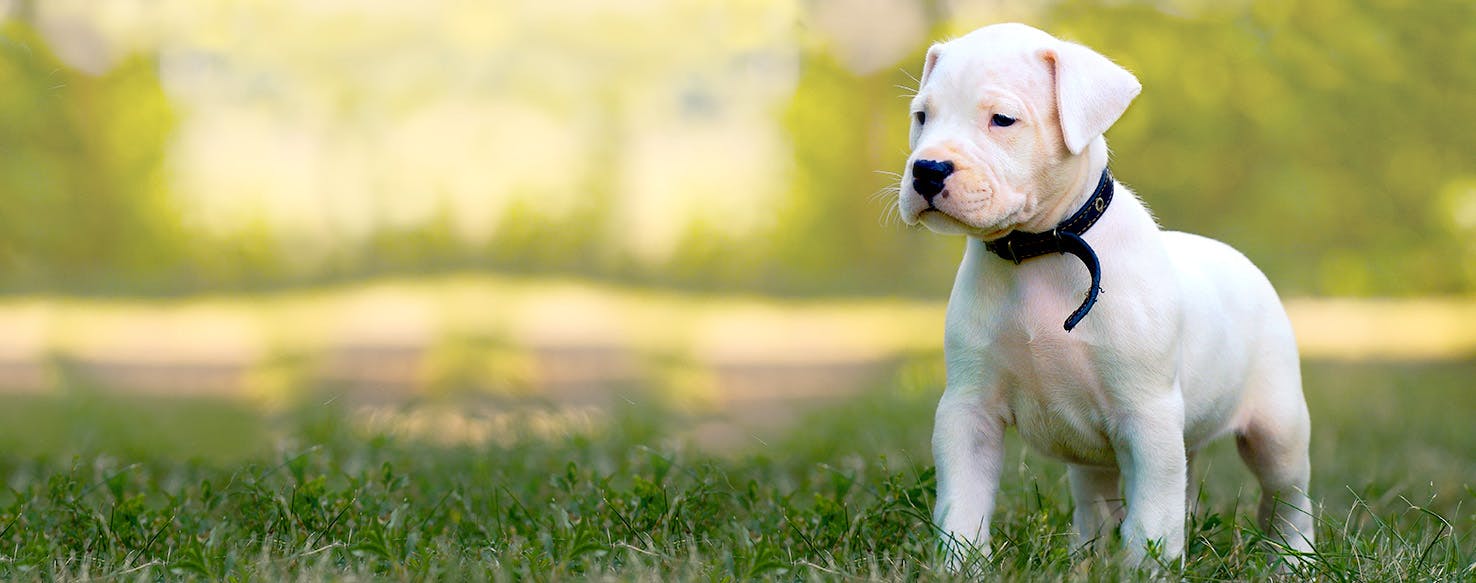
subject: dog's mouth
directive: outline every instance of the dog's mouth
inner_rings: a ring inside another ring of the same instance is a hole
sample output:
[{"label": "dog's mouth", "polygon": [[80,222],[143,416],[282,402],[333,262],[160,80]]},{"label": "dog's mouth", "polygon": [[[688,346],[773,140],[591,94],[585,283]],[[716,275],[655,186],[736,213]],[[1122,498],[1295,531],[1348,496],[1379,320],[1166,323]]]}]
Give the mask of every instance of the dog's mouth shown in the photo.
[{"label": "dog's mouth", "polygon": [[1004,237],[1018,228],[1018,224],[1008,224],[1000,226],[980,227],[971,224],[935,206],[929,206],[917,212],[916,222],[940,232],[962,234],[978,238],[984,241],[991,241]]},{"label": "dog's mouth", "polygon": [[915,217],[914,223],[920,223],[926,225],[930,218],[935,221],[944,221],[955,225],[959,228],[966,229],[971,231],[976,229],[972,225],[948,212],[931,204],[920,210]]},{"label": "dog's mouth", "polygon": [[1022,225],[1019,204],[1010,204],[1026,197],[997,189],[986,189],[980,190],[945,188],[933,195],[925,197],[915,190],[904,187],[899,203],[902,208],[904,222],[911,226],[922,226],[937,233],[951,235],[963,235],[988,241],[999,239],[1018,229]]},{"label": "dog's mouth", "polygon": [[1005,226],[988,229],[974,229],[973,236],[987,242],[1002,238],[1014,231],[1018,227],[1015,225],[1007,225]]},{"label": "dog's mouth", "polygon": [[992,241],[1003,237],[1007,235],[1016,228],[1013,226],[1006,226],[980,235],[980,238],[985,241]]}]

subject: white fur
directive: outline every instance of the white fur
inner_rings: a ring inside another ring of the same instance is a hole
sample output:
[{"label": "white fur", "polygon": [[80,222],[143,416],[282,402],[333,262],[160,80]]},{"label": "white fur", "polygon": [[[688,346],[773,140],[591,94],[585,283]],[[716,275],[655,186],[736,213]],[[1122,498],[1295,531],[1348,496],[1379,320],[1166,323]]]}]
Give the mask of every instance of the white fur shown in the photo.
[{"label": "white fur", "polygon": [[[947,386],[937,411],[933,445],[938,474],[938,503],[935,514],[956,565],[971,546],[988,553],[990,520],[1001,472],[1003,431],[1011,424],[1034,449],[1069,462],[1078,541],[1084,545],[1109,536],[1118,519],[1128,556],[1141,562],[1154,540],[1168,559],[1183,553],[1189,456],[1214,438],[1235,433],[1244,459],[1262,485],[1261,521],[1271,536],[1298,552],[1312,549],[1312,507],[1307,496],[1309,420],[1301,388],[1298,353],[1288,318],[1271,284],[1249,260],[1227,245],[1195,235],[1161,230],[1139,199],[1120,183],[1104,216],[1083,236],[1100,256],[1103,291],[1097,304],[1072,332],[1063,331],[1063,320],[1080,304],[1091,282],[1086,268],[1072,255],[1046,255],[1016,265],[986,251],[982,243],[1016,230],[1047,231],[1088,199],[1108,159],[1103,134],[1140,91],[1135,77],[1100,54],[1020,24],[992,25],[930,50],[913,110],[927,112],[926,124],[912,128],[913,149],[898,199],[903,218],[941,232],[970,236],[948,307],[946,333]],[[911,165],[920,158],[952,162],[956,168],[932,208],[912,187]],[[995,112],[1020,120],[1006,128],[989,123]]]}]

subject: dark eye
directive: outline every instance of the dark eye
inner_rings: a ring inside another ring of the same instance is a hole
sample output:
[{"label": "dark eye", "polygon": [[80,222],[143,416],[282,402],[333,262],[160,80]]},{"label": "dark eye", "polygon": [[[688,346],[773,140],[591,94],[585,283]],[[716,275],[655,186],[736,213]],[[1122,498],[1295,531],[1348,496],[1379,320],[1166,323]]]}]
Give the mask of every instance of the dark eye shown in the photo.
[{"label": "dark eye", "polygon": [[1017,119],[1000,114],[994,114],[991,119],[992,126],[1007,127],[1016,123]]},{"label": "dark eye", "polygon": [[926,118],[926,113],[923,111],[918,111],[914,113],[916,122],[920,126],[925,124]]}]

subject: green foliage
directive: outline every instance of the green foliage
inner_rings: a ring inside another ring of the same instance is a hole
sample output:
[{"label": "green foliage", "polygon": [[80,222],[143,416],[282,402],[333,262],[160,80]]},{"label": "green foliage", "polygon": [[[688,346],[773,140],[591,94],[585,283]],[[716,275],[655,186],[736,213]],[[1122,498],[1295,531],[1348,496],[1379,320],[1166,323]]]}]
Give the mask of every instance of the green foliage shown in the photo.
[{"label": "green foliage", "polygon": [[769,245],[770,281],[784,291],[814,292],[885,290],[924,293],[943,289],[961,248],[957,240],[904,229],[890,208],[897,203],[887,188],[894,186],[906,156],[907,110],[905,90],[912,82],[898,69],[862,76],[852,74],[827,53],[811,50],[803,61],[799,84],[784,117],[794,151],[794,168],[789,192],[782,198],[774,230],[765,237]]},{"label": "green foliage", "polygon": [[[588,96],[581,113],[559,110],[580,127],[587,146],[575,209],[551,216],[537,204],[547,192],[520,192],[485,238],[458,233],[449,206],[418,226],[379,225],[366,239],[305,243],[261,220],[230,233],[186,226],[164,180],[166,147],[176,122],[150,55],[129,56],[98,77],[75,71],[59,61],[19,18],[0,24],[0,179],[0,291],[181,292],[304,284],[370,276],[474,269],[573,274],[653,284],[783,294],[943,294],[959,256],[960,241],[904,227],[893,218],[895,176],[906,159],[906,92],[920,66],[923,44],[889,68],[858,75],[808,28],[796,31],[799,60],[795,93],[773,110],[792,151],[784,185],[759,229],[738,237],[714,227],[719,217],[692,218],[669,261],[632,257],[618,211],[629,146],[637,132],[628,105],[637,91],[617,84]],[[1032,24],[1090,45],[1129,67],[1143,80],[1144,93],[1110,134],[1115,174],[1144,198],[1166,228],[1194,231],[1230,242],[1263,267],[1282,291],[1292,295],[1406,295],[1468,293],[1476,289],[1476,98],[1476,26],[1476,4],[1460,0],[1408,1],[1255,0],[1230,4],[1072,1],[1042,9]],[[966,28],[987,23],[947,23],[938,3],[928,3],[929,28]]]},{"label": "green foliage", "polygon": [[571,272],[599,275],[608,273],[610,248],[598,233],[607,226],[607,222],[594,205],[581,207],[569,216],[550,216],[531,197],[517,199],[509,205],[493,235],[486,252],[491,264],[505,270],[524,273]]},{"label": "green foliage", "polygon": [[[1150,3],[1063,2],[1032,23],[1095,48],[1135,71],[1146,89],[1110,134],[1115,175],[1142,195],[1166,228],[1198,232],[1230,242],[1256,261],[1282,290],[1293,294],[1396,295],[1467,292],[1476,287],[1470,225],[1452,219],[1453,205],[1476,205],[1471,154],[1476,148],[1476,73],[1460,65],[1476,57],[1476,29],[1449,24],[1476,20],[1476,5],[1466,2],[1287,2],[1268,0],[1223,7],[1203,5],[1185,15]],[[958,256],[957,241],[876,224],[885,211],[867,203],[866,195],[888,185],[874,170],[900,171],[906,152],[906,108],[893,87],[914,84],[905,72],[886,72],[863,77],[848,73],[820,48],[805,52],[800,83],[786,116],[795,150],[793,188],[772,235],[782,288],[808,290],[941,292]],[[897,65],[915,73],[922,58],[919,52]]]},{"label": "green foliage", "polygon": [[175,118],[150,59],[130,56],[101,77],[82,74],[63,65],[29,27],[13,19],[0,24],[0,84],[7,88],[0,95],[0,241],[0,281],[13,288],[73,288],[105,284],[128,287],[170,279],[185,252],[185,234],[166,192],[163,165],[166,144]]},{"label": "green foliage", "polygon": [[1454,223],[1441,200],[1442,190],[1476,172],[1470,153],[1476,149],[1476,73],[1461,64],[1476,57],[1476,29],[1448,24],[1476,20],[1476,6],[1468,2],[1288,2],[1260,0],[1238,9],[1210,8],[1194,18],[1183,18],[1139,4],[1105,6],[1084,2],[1064,3],[1054,11],[1051,26],[1115,58],[1138,75],[1145,90],[1111,137],[1116,174],[1145,198],[1166,227],[1198,232],[1232,242],[1266,270],[1279,287],[1299,293],[1342,295],[1449,293],[1471,290],[1476,282],[1462,265],[1475,259],[1460,242],[1473,232]]},{"label": "green foliage", "polygon": [[368,245],[368,262],[373,270],[405,273],[421,270],[434,270],[457,264],[464,247],[455,236],[452,211],[443,204],[429,221],[406,228],[382,228],[374,233]]},{"label": "green foliage", "polygon": [[725,233],[707,220],[697,219],[688,224],[671,259],[658,274],[653,274],[651,278],[668,285],[675,284],[699,289],[726,290],[750,288],[755,285],[772,285],[772,275],[761,271],[761,261],[770,255],[766,249]]}]

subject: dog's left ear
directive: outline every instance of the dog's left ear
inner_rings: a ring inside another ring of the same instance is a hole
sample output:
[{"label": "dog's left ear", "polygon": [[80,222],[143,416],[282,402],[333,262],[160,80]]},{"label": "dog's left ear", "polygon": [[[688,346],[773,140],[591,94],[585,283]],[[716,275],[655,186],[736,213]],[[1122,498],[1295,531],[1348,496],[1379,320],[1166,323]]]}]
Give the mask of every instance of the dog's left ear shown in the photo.
[{"label": "dog's left ear", "polygon": [[919,91],[925,85],[942,53],[943,43],[936,43],[931,45],[926,54],[923,68],[919,77],[918,86]]},{"label": "dog's left ear", "polygon": [[1092,49],[1075,43],[1061,41],[1041,51],[1041,55],[1054,70],[1057,109],[1065,144],[1072,154],[1079,154],[1097,137],[1103,134],[1125,111],[1131,102],[1141,91],[1141,85],[1133,74]]}]

